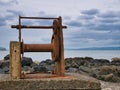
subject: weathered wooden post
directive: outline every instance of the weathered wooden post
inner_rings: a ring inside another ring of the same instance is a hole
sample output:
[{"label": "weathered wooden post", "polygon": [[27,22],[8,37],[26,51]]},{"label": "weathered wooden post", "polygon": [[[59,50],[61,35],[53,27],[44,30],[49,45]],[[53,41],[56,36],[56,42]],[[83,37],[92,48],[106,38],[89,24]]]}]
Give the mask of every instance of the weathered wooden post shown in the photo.
[{"label": "weathered wooden post", "polygon": [[11,80],[16,79],[20,79],[21,73],[21,53],[20,46],[20,42],[15,41],[11,41],[10,44],[10,78]]}]

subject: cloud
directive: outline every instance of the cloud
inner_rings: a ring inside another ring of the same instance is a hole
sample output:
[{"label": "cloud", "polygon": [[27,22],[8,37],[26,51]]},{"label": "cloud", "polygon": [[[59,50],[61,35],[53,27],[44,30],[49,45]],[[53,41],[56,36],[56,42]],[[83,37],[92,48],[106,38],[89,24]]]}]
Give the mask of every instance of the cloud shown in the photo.
[{"label": "cloud", "polygon": [[6,25],[5,19],[4,18],[0,18],[0,26],[2,26]]},{"label": "cloud", "polygon": [[0,5],[9,5],[14,4],[18,4],[17,0],[0,0]]},{"label": "cloud", "polygon": [[91,27],[89,27],[89,29],[100,30],[120,30],[120,24],[107,24],[103,23],[103,24],[96,25]]},{"label": "cloud", "polygon": [[[0,43],[0,45],[9,45],[9,41],[12,40],[12,41],[18,39],[18,31],[10,28],[10,25],[14,24],[18,24],[18,17],[19,15],[23,16],[27,16],[52,17],[62,16],[63,25],[67,25],[68,29],[64,30],[65,48],[72,48],[87,47],[102,46],[106,45],[107,46],[113,45],[115,46],[120,45],[120,34],[119,36],[120,30],[120,15],[119,4],[116,3],[120,2],[117,0],[105,1],[98,1],[94,0],[90,1],[85,0],[83,1],[78,0],[72,1],[74,0],[68,0],[66,1],[62,0],[58,1],[54,0],[51,3],[47,0],[42,1],[38,0],[32,1],[34,0],[0,0],[0,12],[1,10],[0,17],[0,29],[1,27],[0,34],[0,41],[6,40],[5,41]],[[51,30],[43,30],[37,31],[26,30],[22,31],[22,36],[26,43],[46,43],[50,41],[52,32]],[[39,20],[23,20],[22,24],[27,25],[51,25],[53,21],[45,20],[47,21]],[[64,3],[66,3],[69,2],[68,6]]]},{"label": "cloud", "polygon": [[83,24],[78,21],[68,21],[70,22],[66,22],[66,24],[72,27],[78,27],[83,26],[81,25]]},{"label": "cloud", "polygon": [[98,15],[98,17],[105,18],[120,18],[120,11],[107,11],[109,12],[102,13]]},{"label": "cloud", "polygon": [[88,15],[95,15],[99,13],[98,9],[91,9],[89,10],[85,10],[81,11],[81,14]]},{"label": "cloud", "polygon": [[7,12],[12,14],[13,16],[17,16],[22,15],[20,16],[24,15],[22,12],[17,10],[18,11],[14,10],[7,9]]},{"label": "cloud", "polygon": [[[79,16],[78,16],[73,20],[67,20],[67,23],[65,24],[69,25],[70,29],[69,28],[70,33],[68,33],[69,35],[65,37],[65,42],[66,40],[65,46],[68,46],[65,48],[72,48],[70,47],[74,46],[74,48],[87,47],[106,46],[119,46],[120,44],[120,34],[119,36],[120,30],[120,16],[119,11],[112,11],[112,15],[108,15],[110,14],[110,11],[102,12],[100,10],[96,10],[96,13],[92,13],[88,12],[92,10],[90,10],[85,10],[85,12],[83,10],[81,15],[80,13]],[[84,14],[82,13],[84,12]]]}]

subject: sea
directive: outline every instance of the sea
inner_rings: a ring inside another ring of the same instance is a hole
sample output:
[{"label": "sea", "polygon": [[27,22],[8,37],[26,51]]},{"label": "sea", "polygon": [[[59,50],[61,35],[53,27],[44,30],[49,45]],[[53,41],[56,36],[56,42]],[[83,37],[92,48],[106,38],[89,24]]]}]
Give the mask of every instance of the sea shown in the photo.
[{"label": "sea", "polygon": [[[64,52],[64,56],[65,58],[69,58],[72,57],[70,58],[77,57],[91,57],[95,59],[106,59],[111,61],[112,58],[116,57],[120,58],[120,50],[65,50]],[[30,57],[34,60],[32,61],[42,61],[47,59],[51,59],[51,53],[47,53],[43,52],[42,53],[40,52],[34,53],[30,52],[28,53],[24,53],[25,58],[26,57]],[[3,60],[5,55],[9,54],[9,51],[0,51],[0,60]]]}]

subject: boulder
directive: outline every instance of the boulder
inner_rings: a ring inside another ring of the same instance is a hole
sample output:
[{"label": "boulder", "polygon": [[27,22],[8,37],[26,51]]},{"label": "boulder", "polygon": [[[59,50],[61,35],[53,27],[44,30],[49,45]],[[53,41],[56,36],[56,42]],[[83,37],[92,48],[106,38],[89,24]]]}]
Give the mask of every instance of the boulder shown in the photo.
[{"label": "boulder", "polygon": [[97,78],[97,79],[110,82],[120,82],[120,78],[116,76],[112,73],[105,75],[99,75]]},{"label": "boulder", "polygon": [[9,63],[10,65],[9,60],[5,60],[7,61],[0,61],[0,68],[3,69],[5,67],[9,67]]},{"label": "boulder", "polygon": [[32,66],[32,67],[34,71],[32,72],[37,73],[39,72],[39,65],[36,64]]},{"label": "boulder", "polygon": [[33,73],[34,71],[34,69],[28,66],[24,66],[23,68],[22,66],[22,72],[27,73]]},{"label": "boulder", "polygon": [[42,61],[40,62],[41,66],[43,63],[47,65],[51,65],[55,63],[51,60],[49,59],[48,59],[44,61]]},{"label": "boulder", "polygon": [[117,66],[102,66],[100,69],[100,70],[99,74],[102,75],[107,75],[112,73],[116,73],[117,71]]},{"label": "boulder", "polygon": [[39,72],[47,73],[48,71],[48,69],[47,68],[43,66],[39,66]]},{"label": "boulder", "polygon": [[113,65],[120,66],[120,58],[114,57],[116,58],[112,58],[111,65]]},{"label": "boulder", "polygon": [[75,68],[73,68],[72,67],[68,69],[67,72],[74,73],[75,73],[79,70]]},{"label": "boulder", "polygon": [[52,72],[54,69],[54,62],[52,60],[48,59],[39,63],[39,67],[37,67],[39,70],[39,72]]},{"label": "boulder", "polygon": [[22,67],[27,66],[31,66],[33,62],[32,58],[27,57],[23,57],[21,61],[22,65]]},{"label": "boulder", "polygon": [[88,67],[82,66],[81,67],[80,65],[79,70],[87,73],[92,73],[92,69]]},{"label": "boulder", "polygon": [[10,58],[10,54],[9,54],[5,56],[4,59],[5,60],[9,60]]},{"label": "boulder", "polygon": [[5,74],[3,69],[0,68],[0,74]]},{"label": "boulder", "polygon": [[106,65],[110,65],[110,61],[106,59],[94,59],[92,63],[94,66],[101,66]]},{"label": "boulder", "polygon": [[9,67],[4,67],[3,70],[5,74],[9,74]]}]

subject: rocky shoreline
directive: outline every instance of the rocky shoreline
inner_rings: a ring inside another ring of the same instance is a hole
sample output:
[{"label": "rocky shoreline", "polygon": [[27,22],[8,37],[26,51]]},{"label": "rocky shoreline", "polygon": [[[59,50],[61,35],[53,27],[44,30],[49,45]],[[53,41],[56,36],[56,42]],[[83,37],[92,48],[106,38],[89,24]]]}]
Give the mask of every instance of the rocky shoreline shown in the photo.
[{"label": "rocky shoreline", "polygon": [[[85,74],[95,78],[99,80],[110,82],[120,82],[120,58],[113,58],[112,61],[111,61],[104,59],[95,59],[91,57],[76,57],[72,58],[66,58],[65,61],[65,72],[70,73],[76,73]],[[52,73],[52,72],[54,69],[54,62],[51,61],[53,60],[48,59],[44,61],[39,62],[35,62],[31,59],[33,58],[26,57],[23,57],[21,61],[22,65],[22,72],[27,73],[37,73],[41,72],[48,73]],[[4,60],[0,60],[0,74],[8,74],[9,72],[9,55],[8,55],[4,57]]]}]

